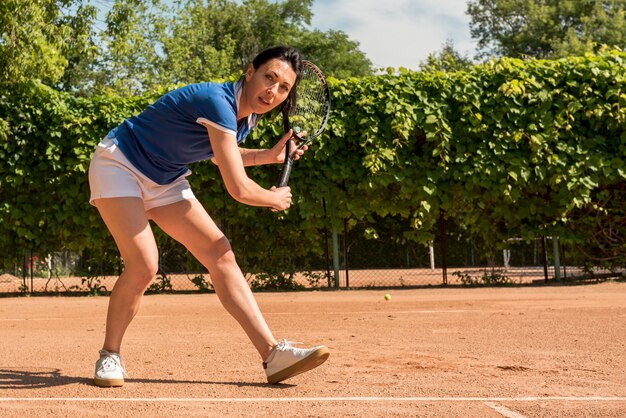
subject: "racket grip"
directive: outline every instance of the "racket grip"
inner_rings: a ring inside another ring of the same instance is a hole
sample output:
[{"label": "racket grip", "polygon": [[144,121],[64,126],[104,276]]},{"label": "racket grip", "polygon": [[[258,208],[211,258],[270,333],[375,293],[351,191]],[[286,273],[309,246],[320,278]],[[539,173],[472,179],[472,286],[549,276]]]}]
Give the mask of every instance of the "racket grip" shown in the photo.
[{"label": "racket grip", "polygon": [[277,183],[277,187],[283,187],[287,185],[292,168],[295,160],[291,158],[288,158],[285,163],[281,172],[279,179]]}]

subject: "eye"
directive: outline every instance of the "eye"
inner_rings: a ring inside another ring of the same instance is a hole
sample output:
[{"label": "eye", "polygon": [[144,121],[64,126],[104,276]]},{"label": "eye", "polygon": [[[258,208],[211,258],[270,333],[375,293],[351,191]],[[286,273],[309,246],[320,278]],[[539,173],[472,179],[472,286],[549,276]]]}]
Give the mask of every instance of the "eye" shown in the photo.
[{"label": "eye", "polygon": [[281,90],[285,93],[288,93],[289,91],[289,90],[288,86],[284,85],[282,85],[280,86]]}]

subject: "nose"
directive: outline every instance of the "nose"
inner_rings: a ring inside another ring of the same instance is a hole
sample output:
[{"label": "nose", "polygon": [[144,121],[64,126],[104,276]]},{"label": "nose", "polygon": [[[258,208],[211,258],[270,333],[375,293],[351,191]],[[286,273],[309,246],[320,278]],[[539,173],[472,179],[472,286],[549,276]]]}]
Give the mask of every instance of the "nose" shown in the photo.
[{"label": "nose", "polygon": [[268,94],[276,95],[278,90],[278,84],[274,84],[270,86],[266,90]]}]

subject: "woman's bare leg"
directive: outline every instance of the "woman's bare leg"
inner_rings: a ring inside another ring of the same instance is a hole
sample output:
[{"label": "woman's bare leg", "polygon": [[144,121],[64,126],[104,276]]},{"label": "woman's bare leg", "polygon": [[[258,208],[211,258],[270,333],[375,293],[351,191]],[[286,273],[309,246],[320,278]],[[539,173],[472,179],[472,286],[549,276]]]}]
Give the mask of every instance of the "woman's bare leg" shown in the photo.
[{"label": "woman's bare leg", "polygon": [[109,230],[114,238],[124,262],[124,270],[117,281],[112,291],[109,302],[106,325],[106,333],[103,349],[115,353],[120,353],[122,340],[127,328],[139,309],[144,292],[157,272],[158,268],[158,252],[154,237],[142,202],[139,198],[127,197],[123,198],[108,198],[95,200],[95,204]]},{"label": "woman's bare leg", "polygon": [[202,206],[197,200],[188,200],[153,209],[148,212],[148,216],[152,219],[169,235],[184,245],[209,271],[213,285],[220,300],[224,307],[238,322],[242,327],[259,353],[263,361],[268,357],[273,347],[277,344],[236,261],[235,257],[229,242]]}]

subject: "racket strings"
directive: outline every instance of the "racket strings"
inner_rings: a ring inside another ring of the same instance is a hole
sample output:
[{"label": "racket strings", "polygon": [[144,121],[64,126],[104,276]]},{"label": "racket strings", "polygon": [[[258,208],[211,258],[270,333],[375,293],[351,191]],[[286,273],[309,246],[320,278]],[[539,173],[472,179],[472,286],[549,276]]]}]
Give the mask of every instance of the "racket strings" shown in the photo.
[{"label": "racket strings", "polygon": [[321,129],[325,118],[327,104],[326,89],[316,72],[309,67],[305,67],[301,72],[298,87],[297,101],[295,109],[290,118],[291,124],[296,134],[305,130],[309,136]]}]

